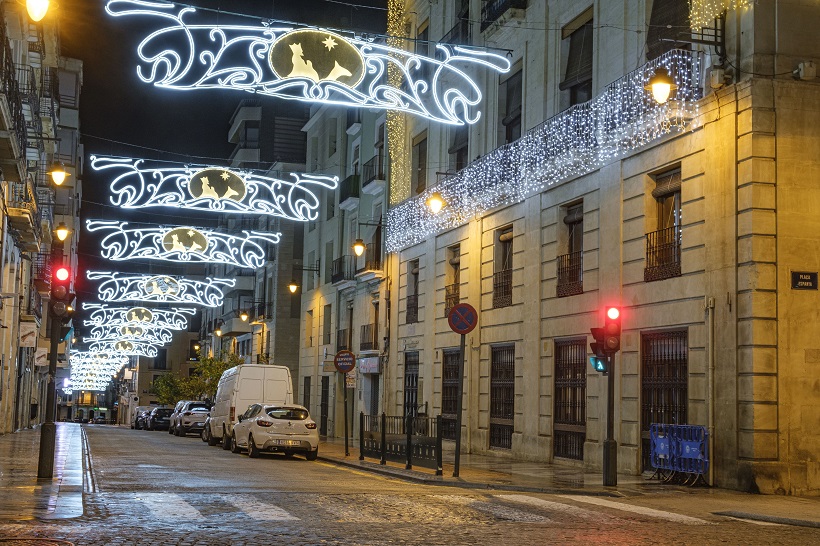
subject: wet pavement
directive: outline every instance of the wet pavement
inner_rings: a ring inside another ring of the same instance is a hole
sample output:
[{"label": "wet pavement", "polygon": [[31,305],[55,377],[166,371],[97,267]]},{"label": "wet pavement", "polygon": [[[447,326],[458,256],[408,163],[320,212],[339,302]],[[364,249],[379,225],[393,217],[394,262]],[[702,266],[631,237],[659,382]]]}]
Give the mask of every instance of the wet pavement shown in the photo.
[{"label": "wet pavement", "polygon": [[[440,492],[426,495],[422,501],[457,505],[463,502],[486,511],[491,503],[481,499],[493,497],[494,502],[531,502],[531,498],[516,493],[548,494],[565,502],[623,510],[614,503],[639,503],[645,514],[694,513],[754,523],[820,529],[820,499],[752,495],[717,489],[671,486],[639,476],[619,476],[617,487],[602,487],[600,474],[584,472],[581,468],[510,460],[471,454],[461,455],[460,476],[454,479],[452,462],[445,459],[442,475],[416,465],[408,471],[402,463],[379,464],[377,459],[360,460],[358,449],[351,443],[346,456],[343,441],[326,441],[321,443],[319,460],[329,468],[349,469],[359,480],[385,478],[396,483],[385,495],[356,493],[359,504],[373,506],[372,511],[391,504],[410,509],[419,491],[412,486]],[[131,452],[115,454],[117,441],[140,441],[139,432],[103,426],[58,423],[54,479],[37,480],[39,430],[28,430],[0,436],[0,522],[49,521],[53,523],[76,519],[81,526],[107,518],[106,514],[120,513],[127,519],[132,506],[154,498],[157,507],[166,502],[178,502],[181,510],[195,514],[191,503],[205,502],[223,509],[222,504],[235,506],[241,496],[225,490],[221,482],[205,480],[176,488],[177,493],[163,492],[171,483],[164,484],[162,479],[151,481],[156,490],[139,489],[121,473],[120,468],[142,467],[160,477],[171,470],[171,464],[185,465],[189,456],[225,457],[233,465],[258,464],[211,447],[192,437],[181,439],[153,432],[143,438],[174,449],[167,471],[153,453],[150,463]],[[310,482],[295,484],[286,494],[319,508],[343,501],[342,496],[317,491]],[[249,507],[268,494],[252,488],[243,492]],[[353,507],[341,512],[348,519],[360,517]],[[161,510],[145,521],[141,526],[163,518]],[[293,469],[313,469],[303,460],[293,465]],[[461,489],[474,491],[478,498],[465,498]],[[266,508],[276,521],[282,516],[275,508]],[[0,524],[0,543],[8,544]],[[94,440],[90,450],[87,438],[93,431]],[[574,513],[583,515],[583,510],[576,507]],[[94,462],[94,456],[101,457],[98,466]],[[98,488],[97,480],[107,484]],[[393,477],[409,485],[402,486]]]}]

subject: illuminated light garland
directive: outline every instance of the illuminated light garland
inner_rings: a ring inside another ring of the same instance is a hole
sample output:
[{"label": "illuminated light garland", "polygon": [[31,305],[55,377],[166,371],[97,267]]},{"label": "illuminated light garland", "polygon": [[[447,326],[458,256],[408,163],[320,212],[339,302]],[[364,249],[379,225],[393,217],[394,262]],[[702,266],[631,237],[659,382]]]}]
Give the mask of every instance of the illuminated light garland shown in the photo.
[{"label": "illuminated light garland", "polygon": [[112,379],[128,362],[128,357],[124,355],[115,355],[84,351],[71,351],[69,354],[70,376],[67,388],[74,390],[90,390],[101,391],[105,390]]},{"label": "illuminated light garland", "polygon": [[141,325],[124,325],[119,327],[97,326],[92,328],[88,336],[83,336],[83,342],[100,341],[117,341],[122,340],[135,341],[155,345],[163,345],[171,342],[173,338],[173,334],[171,330],[166,328],[158,328],[148,327]]},{"label": "illuminated light garland", "polygon": [[238,173],[223,167],[150,167],[141,159],[91,156],[91,167],[97,171],[115,171],[116,176],[111,183],[111,203],[123,208],[171,207],[227,213],[246,214],[259,214],[299,221],[315,221],[318,217],[318,211],[321,201],[316,192],[338,188],[338,177],[291,173],[292,180],[284,180],[252,173]]},{"label": "illuminated light garland", "polygon": [[[393,111],[388,111],[386,115],[387,144],[390,163],[389,203],[391,206],[399,203],[410,196],[411,178],[408,147],[406,143],[406,135],[407,115],[401,112]],[[398,37],[404,35],[403,23],[404,13],[404,0],[388,0],[387,30],[389,37],[387,41],[390,46],[397,50],[401,48],[403,40]],[[395,88],[400,88],[402,84],[402,74],[391,64],[388,68],[388,83]]]},{"label": "illuminated light garland", "polygon": [[116,272],[87,271],[88,280],[105,280],[98,286],[98,299],[105,302],[128,302],[132,301],[181,303],[217,307],[222,305],[225,296],[222,287],[230,288],[235,286],[237,280],[207,277],[202,281],[164,275],[127,274]]},{"label": "illuminated light garland", "polygon": [[119,340],[121,341],[100,341],[89,344],[89,350],[94,351],[103,351],[118,355],[142,356],[152,358],[157,357],[158,353],[157,347],[153,345],[136,341]]},{"label": "illuminated light garland", "polygon": [[746,8],[751,5],[750,0],[689,0],[689,16],[691,29],[695,32],[700,32],[704,27],[708,27],[722,13],[728,10]]},{"label": "illuminated light garland", "polygon": [[142,307],[110,307],[104,304],[84,303],[81,308],[92,311],[88,319],[84,320],[84,326],[94,326],[117,327],[131,325],[158,328],[166,328],[172,330],[186,330],[188,326],[188,315],[192,316],[197,314],[197,310],[193,308],[149,309]]},{"label": "illuminated light garland", "polygon": [[[462,68],[481,67],[500,73],[509,71],[511,62],[503,56],[465,47],[437,44],[437,59],[423,56],[357,37],[348,38],[320,29],[295,29],[286,27],[222,25],[188,25],[182,18],[197,11],[192,7],[179,7],[171,4],[133,0],[109,0],[105,10],[112,16],[138,15],[155,17],[173,24],[149,34],[138,46],[137,52],[144,65],[138,66],[137,73],[141,80],[159,87],[181,90],[219,88],[236,90],[287,99],[365,108],[403,111],[438,122],[460,125],[476,123],[482,114],[476,107],[483,101],[479,86]],[[386,81],[391,68],[402,76],[402,85],[396,86]],[[318,67],[335,60],[331,70],[317,71]],[[287,67],[288,74],[278,74],[277,68]],[[309,39],[306,33],[316,34]]]},{"label": "illuminated light garland", "polygon": [[[702,96],[699,84],[699,58],[691,51],[673,50],[608,86],[603,94],[586,103],[577,105],[551,118],[528,132],[518,140],[494,150],[415,198],[390,208],[387,214],[386,247],[388,252],[396,252],[425,240],[439,232],[459,226],[493,208],[518,203],[560,181],[588,173],[673,131],[683,131],[690,127],[698,112],[697,100]],[[658,67],[666,68],[678,85],[676,98],[658,106],[644,87]],[[424,203],[433,192],[439,192],[448,205],[434,216]]]},{"label": "illuminated light garland", "polygon": [[128,222],[93,220],[87,220],[86,224],[88,231],[112,231],[101,240],[103,257],[116,261],[135,259],[149,259],[184,263],[189,262],[221,263],[243,268],[256,269],[264,265],[268,254],[262,243],[277,244],[282,234],[257,231],[241,230],[242,235],[226,234],[206,229],[187,226],[165,227],[127,228]]}]

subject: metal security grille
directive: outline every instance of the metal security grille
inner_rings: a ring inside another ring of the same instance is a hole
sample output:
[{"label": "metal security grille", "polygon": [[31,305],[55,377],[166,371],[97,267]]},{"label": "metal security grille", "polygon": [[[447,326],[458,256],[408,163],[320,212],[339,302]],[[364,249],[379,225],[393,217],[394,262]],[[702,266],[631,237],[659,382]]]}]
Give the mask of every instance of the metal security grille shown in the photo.
[{"label": "metal security grille", "polygon": [[377,415],[379,408],[379,375],[370,375],[370,388],[369,411],[369,415]]},{"label": "metal security grille", "polygon": [[444,351],[443,359],[442,382],[442,437],[451,440],[456,440],[456,426],[458,394],[458,383],[459,363],[462,359],[460,350],[449,349]]},{"label": "metal security grille", "polygon": [[512,439],[514,412],[514,360],[515,354],[513,345],[506,346],[492,347],[491,360],[490,407],[490,447],[512,449]]},{"label": "metal security grille", "polygon": [[404,415],[418,416],[418,391],[419,369],[419,352],[405,352],[405,369],[404,392]]},{"label": "metal security grille", "polygon": [[665,279],[681,275],[681,232],[679,226],[673,226],[646,234],[646,265],[643,279],[647,282]]},{"label": "metal security grille", "polygon": [[328,432],[328,419],[329,397],[329,376],[322,376],[321,381],[321,390],[320,413],[320,435],[327,436]]},{"label": "metal security grille", "polygon": [[562,297],[579,294],[583,293],[583,272],[582,251],[562,255],[557,257],[557,296]]},{"label": "metal security grille", "polygon": [[650,442],[649,437],[650,425],[654,423],[667,424],[687,424],[688,368],[688,335],[686,330],[643,334],[641,340],[641,420],[643,469],[650,469]]},{"label": "metal security grille", "polygon": [[557,341],[555,348],[554,426],[554,457],[583,460],[583,450],[586,433],[586,339],[582,338],[574,340]]}]

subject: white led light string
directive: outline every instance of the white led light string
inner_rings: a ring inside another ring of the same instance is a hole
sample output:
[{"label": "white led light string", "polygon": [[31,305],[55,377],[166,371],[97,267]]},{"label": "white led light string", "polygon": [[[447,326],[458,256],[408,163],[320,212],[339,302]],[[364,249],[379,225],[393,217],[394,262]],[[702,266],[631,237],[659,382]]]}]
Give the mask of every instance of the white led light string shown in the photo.
[{"label": "white led light string", "polygon": [[117,327],[129,325],[158,328],[166,328],[172,330],[186,330],[188,326],[188,317],[196,314],[197,310],[193,308],[149,309],[142,307],[110,307],[104,304],[84,303],[81,308],[92,311],[88,318],[82,323],[86,326],[94,326]]},{"label": "white led light string", "polygon": [[[417,197],[391,208],[387,213],[386,246],[388,252],[395,252],[418,243],[441,231],[461,225],[493,208],[517,203],[559,181],[588,173],[625,154],[673,131],[685,131],[697,117],[698,109],[697,101],[701,96],[698,54],[674,49],[613,83],[601,95],[586,103],[575,106],[559,114],[528,132],[518,140],[494,150],[436,186],[429,188]],[[678,86],[676,98],[662,105],[657,105],[644,87],[658,67],[666,68]],[[437,214],[432,214],[424,203],[433,192],[439,192],[448,205]]]},{"label": "white led light string", "polygon": [[117,272],[87,271],[88,280],[99,280],[103,281],[98,287],[98,300],[105,302],[126,302],[135,301],[163,303],[167,302],[200,305],[210,307],[220,307],[225,299],[223,288],[233,288],[237,280],[206,277],[203,281],[165,275],[150,275],[121,273]]}]

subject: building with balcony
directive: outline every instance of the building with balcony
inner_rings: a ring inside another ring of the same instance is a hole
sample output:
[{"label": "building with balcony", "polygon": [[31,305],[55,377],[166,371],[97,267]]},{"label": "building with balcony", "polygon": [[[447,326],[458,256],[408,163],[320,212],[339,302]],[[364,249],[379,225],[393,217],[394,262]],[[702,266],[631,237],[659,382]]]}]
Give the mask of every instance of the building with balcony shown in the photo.
[{"label": "building with balcony", "polygon": [[[386,209],[386,183],[389,172],[386,151],[386,114],[366,110],[315,105],[303,129],[307,136],[308,172],[339,177],[338,189],[320,196],[321,208],[317,221],[309,223],[305,229],[303,253],[295,273],[301,299],[301,326],[299,357],[299,401],[310,410],[319,424],[321,436],[343,436],[344,427],[343,412],[344,389],[349,389],[350,411],[374,414],[381,411],[384,388],[381,371],[387,352],[389,299],[385,287],[383,220]],[[351,350],[357,357],[357,371],[344,377],[333,367],[334,356],[341,350]],[[360,244],[361,256],[354,251],[354,243]]]},{"label": "building with balcony", "polygon": [[[58,241],[51,233],[62,222],[73,232],[63,245],[63,262],[76,272],[78,243],[80,232],[79,215],[82,184],[83,153],[79,138],[79,102],[83,70],[82,61],[61,56],[58,16],[51,15],[38,23],[30,22],[24,5],[5,2],[0,7],[0,162],[3,208],[0,217],[0,324],[0,434],[38,424],[44,420],[49,339],[48,302],[53,261],[52,250]],[[57,383],[69,375],[67,354],[71,335],[59,343]],[[63,186],[55,187],[49,174],[59,161],[69,174]],[[63,399],[69,401],[71,393],[63,393]]]},{"label": "building with balcony", "polygon": [[[600,470],[606,418],[606,379],[587,364],[591,327],[602,326],[605,305],[620,305],[623,319],[622,347],[615,360],[615,439],[618,443],[618,472],[649,472],[649,429],[652,422],[703,425],[709,432],[710,481],[718,486],[773,493],[819,494],[820,474],[813,453],[820,449],[820,436],[808,416],[820,411],[813,370],[818,352],[812,325],[818,303],[817,261],[809,250],[819,244],[807,208],[819,195],[806,174],[817,170],[818,159],[810,153],[820,138],[820,92],[815,67],[820,57],[818,42],[793,29],[815,28],[820,21],[820,6],[787,4],[750,3],[728,13],[691,11],[687,1],[585,2],[462,0],[406,3],[398,29],[417,44],[464,42],[508,48],[512,67],[507,74],[482,76],[482,118],[467,128],[435,124],[401,114],[403,130],[389,135],[388,166],[400,158],[412,165],[409,170],[389,169],[386,245],[389,334],[382,405],[388,415],[443,414],[446,436],[462,435],[464,451]],[[460,354],[458,337],[448,326],[446,315],[456,302],[470,302],[479,312],[479,327],[467,336],[467,355]],[[643,87],[660,66],[668,69],[679,85],[666,104],[660,107]],[[465,359],[463,429],[455,431],[458,362]],[[424,201],[435,190],[448,202],[438,217],[425,212]],[[321,307],[304,303],[321,328]]]}]

